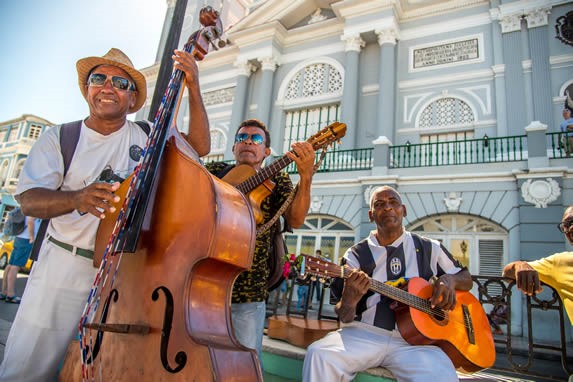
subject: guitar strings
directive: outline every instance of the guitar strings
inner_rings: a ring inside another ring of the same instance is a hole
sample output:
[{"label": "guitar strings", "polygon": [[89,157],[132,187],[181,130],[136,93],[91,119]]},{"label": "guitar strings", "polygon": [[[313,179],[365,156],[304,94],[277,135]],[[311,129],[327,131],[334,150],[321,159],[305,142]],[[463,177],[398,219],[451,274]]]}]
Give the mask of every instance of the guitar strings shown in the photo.
[{"label": "guitar strings", "polygon": [[[448,318],[453,324],[462,325],[466,329],[470,329],[467,320],[461,321],[449,314],[444,310],[440,308],[432,308],[429,301],[399,288],[391,286],[380,281],[369,278],[371,289],[376,292],[385,295],[389,293],[396,295],[393,299],[399,302],[403,303],[429,315],[439,318],[444,319]],[[326,276],[330,278],[335,277],[341,277],[346,278],[350,271],[346,268],[327,262],[321,263],[313,257],[306,257],[305,272],[313,274],[322,278]],[[341,268],[342,272],[329,271],[326,269],[321,273],[319,268],[324,268],[325,264],[327,267],[333,265],[337,268]],[[317,270],[312,268],[312,263],[316,263]]]}]

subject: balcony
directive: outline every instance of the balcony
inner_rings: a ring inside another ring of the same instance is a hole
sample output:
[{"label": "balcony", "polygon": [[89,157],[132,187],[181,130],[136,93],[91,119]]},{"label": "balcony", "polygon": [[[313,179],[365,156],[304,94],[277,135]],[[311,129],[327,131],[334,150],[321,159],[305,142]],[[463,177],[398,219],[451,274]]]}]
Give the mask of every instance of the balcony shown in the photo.
[{"label": "balcony", "polygon": [[[567,152],[573,152],[573,147],[567,150],[563,133],[557,132],[548,133],[536,127],[524,135],[499,137],[487,137],[453,141],[398,145],[391,145],[387,143],[375,144],[374,148],[365,148],[350,150],[334,150],[326,152],[317,172],[322,173],[348,171],[371,170],[376,167],[385,167],[389,169],[396,169],[464,165],[475,165],[493,163],[505,163],[525,161],[529,161],[541,167],[550,159],[563,159],[568,158]],[[297,173],[296,166],[292,163],[286,167],[286,171],[291,174]],[[322,153],[317,152],[316,164]]]}]

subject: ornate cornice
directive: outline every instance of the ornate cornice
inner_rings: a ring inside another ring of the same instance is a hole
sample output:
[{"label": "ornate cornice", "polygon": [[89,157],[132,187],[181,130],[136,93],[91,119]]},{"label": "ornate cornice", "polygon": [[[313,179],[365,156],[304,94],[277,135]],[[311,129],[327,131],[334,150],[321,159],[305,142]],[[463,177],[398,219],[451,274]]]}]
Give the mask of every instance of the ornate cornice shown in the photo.
[{"label": "ornate cornice", "polygon": [[345,51],[355,51],[360,52],[361,48],[363,48],[366,44],[364,40],[359,36],[361,35],[354,35],[346,36],[342,35],[341,40],[345,42]]},{"label": "ornate cornice", "polygon": [[541,26],[544,26],[548,24],[548,16],[551,12],[551,8],[540,8],[529,11],[525,16],[527,22],[528,28],[533,28]]},{"label": "ornate cornice", "polygon": [[381,47],[384,44],[390,44],[394,45],[397,43],[398,35],[398,31],[394,28],[388,28],[384,29],[379,29],[375,30],[375,32],[378,38],[378,42]]},{"label": "ornate cornice", "polygon": [[254,65],[247,61],[238,61],[234,63],[234,65],[237,69],[237,73],[238,75],[242,75],[248,77],[254,72],[255,72],[257,68]]},{"label": "ornate cornice", "polygon": [[274,72],[276,69],[280,64],[278,60],[279,59],[277,59],[273,57],[263,57],[257,59],[261,64],[262,70],[269,70]]},{"label": "ornate cornice", "polygon": [[507,33],[511,32],[520,31],[521,29],[521,25],[522,15],[520,14],[515,14],[511,15],[504,16],[500,19],[500,23],[502,31],[502,33]]},{"label": "ornate cornice", "polygon": [[526,20],[528,28],[533,28],[548,25],[548,16],[551,12],[551,7],[543,0],[533,0],[526,3],[522,1],[518,1],[501,5],[497,8],[490,9],[490,15],[492,20],[499,20],[502,29],[502,33],[507,33],[517,31],[521,29],[521,21],[522,19]]}]

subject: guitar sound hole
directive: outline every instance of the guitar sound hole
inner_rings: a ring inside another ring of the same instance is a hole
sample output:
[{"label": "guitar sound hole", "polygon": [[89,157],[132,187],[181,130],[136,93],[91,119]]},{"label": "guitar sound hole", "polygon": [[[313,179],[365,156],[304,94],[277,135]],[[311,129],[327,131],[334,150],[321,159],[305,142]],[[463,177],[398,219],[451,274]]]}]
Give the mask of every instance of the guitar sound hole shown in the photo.
[{"label": "guitar sound hole", "polygon": [[436,308],[434,309],[432,309],[432,313],[431,316],[435,321],[440,322],[442,323],[447,321],[447,314],[444,310]]}]

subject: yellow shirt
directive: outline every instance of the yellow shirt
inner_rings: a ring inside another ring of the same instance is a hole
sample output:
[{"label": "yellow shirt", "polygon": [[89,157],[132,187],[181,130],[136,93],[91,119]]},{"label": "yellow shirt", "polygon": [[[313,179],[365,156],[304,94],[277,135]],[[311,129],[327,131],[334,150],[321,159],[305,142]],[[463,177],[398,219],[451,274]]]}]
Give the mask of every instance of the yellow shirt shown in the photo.
[{"label": "yellow shirt", "polygon": [[534,261],[527,263],[539,273],[540,280],[556,289],[563,302],[565,309],[570,320],[573,324],[573,252],[562,252]]}]

